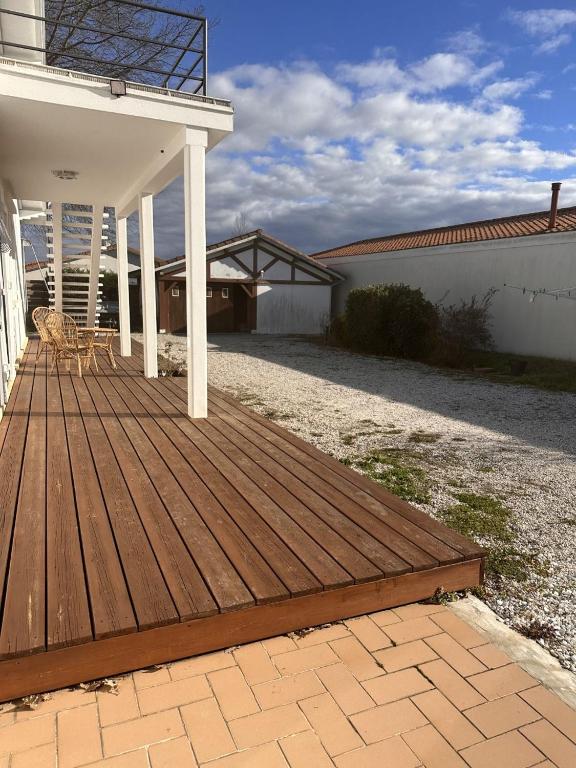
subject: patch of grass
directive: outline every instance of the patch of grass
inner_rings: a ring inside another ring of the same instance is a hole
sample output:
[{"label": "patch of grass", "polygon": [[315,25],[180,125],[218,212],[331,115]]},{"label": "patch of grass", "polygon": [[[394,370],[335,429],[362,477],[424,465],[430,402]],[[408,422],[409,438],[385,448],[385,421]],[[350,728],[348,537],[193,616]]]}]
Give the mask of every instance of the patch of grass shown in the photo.
[{"label": "patch of grass", "polygon": [[[474,353],[474,368],[492,369],[488,371],[475,371],[471,373],[499,382],[506,382],[536,387],[540,389],[556,391],[576,392],[576,362],[529,356],[515,355],[491,351],[479,351]],[[513,371],[521,366],[526,370],[520,375],[514,375]]]},{"label": "patch of grass", "polygon": [[434,443],[440,440],[442,434],[438,433],[428,432],[422,430],[418,430],[418,431],[411,433],[408,439],[412,442],[419,443]]},{"label": "patch of grass", "polygon": [[448,526],[486,547],[487,553],[485,566],[487,575],[499,580],[504,577],[520,582],[526,581],[531,575],[545,575],[547,571],[546,565],[541,562],[536,555],[524,552],[515,546],[515,535],[512,525],[512,512],[498,499],[492,496],[464,492],[455,494],[458,503],[443,510],[438,514]]},{"label": "patch of grass", "polygon": [[418,466],[412,453],[401,449],[372,450],[367,454],[350,463],[359,468],[368,476],[385,487],[393,493],[403,499],[419,503],[429,503],[431,483],[425,472]]}]

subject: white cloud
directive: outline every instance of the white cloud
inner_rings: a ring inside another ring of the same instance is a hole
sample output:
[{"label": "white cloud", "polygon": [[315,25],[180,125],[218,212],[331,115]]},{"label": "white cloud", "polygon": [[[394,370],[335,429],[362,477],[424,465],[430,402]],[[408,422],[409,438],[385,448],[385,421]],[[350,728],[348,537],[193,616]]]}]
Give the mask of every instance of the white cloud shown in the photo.
[{"label": "white cloud", "polygon": [[517,99],[525,92],[534,86],[538,79],[537,75],[527,75],[526,77],[514,79],[507,79],[493,82],[485,87],[482,92],[482,97],[487,100],[500,102],[509,99]]},{"label": "white cloud", "polygon": [[553,91],[550,89],[544,89],[534,94],[535,98],[542,100],[549,100],[551,99],[553,95]]},{"label": "white cloud", "polygon": [[572,39],[571,28],[576,28],[576,10],[568,9],[537,9],[522,11],[509,11],[509,18],[531,37],[542,40],[535,49],[537,53],[553,53],[561,47],[570,43]]},{"label": "white cloud", "polygon": [[[403,67],[387,52],[376,58],[352,64],[343,62],[328,72],[307,61],[285,66],[241,65],[212,76],[211,94],[232,99],[236,113],[234,134],[208,155],[207,217],[210,241],[230,235],[238,212],[242,211],[253,227],[261,227],[297,246],[310,251],[364,237],[544,208],[549,198],[549,184],[541,177],[575,174],[576,154],[553,150],[523,136],[523,111],[512,102],[536,83],[535,73],[516,79],[500,77],[501,61],[479,66],[472,58],[456,53],[438,53]],[[157,199],[158,251],[162,257],[182,252],[181,181]],[[576,178],[563,185],[563,204],[576,197]],[[451,89],[459,87],[457,102]]]},{"label": "white cloud", "polygon": [[464,29],[448,37],[446,41],[448,50],[458,53],[470,56],[475,56],[487,50],[489,46],[476,29]]}]

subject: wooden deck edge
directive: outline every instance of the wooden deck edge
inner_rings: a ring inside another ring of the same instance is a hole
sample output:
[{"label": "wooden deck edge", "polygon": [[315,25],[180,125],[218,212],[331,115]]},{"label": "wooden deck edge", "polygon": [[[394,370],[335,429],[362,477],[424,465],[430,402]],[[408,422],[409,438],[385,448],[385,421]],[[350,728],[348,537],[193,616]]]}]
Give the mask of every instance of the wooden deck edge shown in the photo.
[{"label": "wooden deck edge", "polygon": [[481,583],[483,574],[483,559],[476,559],[372,582],[342,588],[180,623],[0,662],[0,703],[34,693],[45,692],[100,678],[121,674],[151,666],[259,640],[291,631],[394,607],[431,597],[438,587],[451,591],[477,586]]}]

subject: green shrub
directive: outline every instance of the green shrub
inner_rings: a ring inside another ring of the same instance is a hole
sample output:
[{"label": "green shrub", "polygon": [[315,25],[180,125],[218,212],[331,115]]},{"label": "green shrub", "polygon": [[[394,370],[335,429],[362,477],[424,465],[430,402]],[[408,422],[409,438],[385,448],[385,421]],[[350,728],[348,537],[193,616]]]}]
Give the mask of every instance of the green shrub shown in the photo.
[{"label": "green shrub", "polygon": [[490,313],[491,303],[497,289],[492,288],[479,300],[475,295],[468,301],[461,300],[460,304],[447,306],[437,305],[440,327],[437,347],[435,357],[439,363],[453,367],[464,367],[471,364],[474,352],[478,350],[487,350],[492,348],[493,342],[490,328],[491,318]]},{"label": "green shrub", "polygon": [[371,353],[403,358],[418,359],[425,358],[433,348],[438,328],[438,312],[432,303],[425,298],[421,290],[402,284],[381,284],[354,289],[348,294],[344,317],[344,332],[346,341],[352,348]]}]

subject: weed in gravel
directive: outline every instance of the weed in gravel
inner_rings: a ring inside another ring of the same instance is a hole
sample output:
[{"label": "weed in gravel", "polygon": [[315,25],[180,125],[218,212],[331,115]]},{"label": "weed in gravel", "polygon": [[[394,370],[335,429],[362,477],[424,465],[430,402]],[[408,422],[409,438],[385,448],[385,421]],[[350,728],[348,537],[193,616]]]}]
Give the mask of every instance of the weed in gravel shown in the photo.
[{"label": "weed in gravel", "polygon": [[362,471],[369,477],[384,486],[394,494],[406,500],[421,503],[429,503],[431,483],[427,475],[416,463],[415,456],[412,452],[401,449],[385,449],[383,450],[374,450],[355,460],[351,463]]},{"label": "weed in gravel", "polygon": [[571,518],[561,518],[560,522],[567,525],[576,526],[576,516],[575,516]]},{"label": "weed in gravel", "polygon": [[341,436],[340,440],[343,445],[349,446],[353,444],[355,439],[355,436],[351,434],[345,434]]},{"label": "weed in gravel", "polygon": [[434,443],[440,440],[441,436],[441,433],[426,432],[422,430],[417,431],[412,433],[411,434],[408,439],[412,442],[419,443]]},{"label": "weed in gravel", "polygon": [[439,517],[450,527],[486,547],[487,553],[485,566],[487,575],[498,581],[503,577],[523,582],[533,575],[545,575],[548,567],[534,554],[523,552],[514,545],[515,535],[512,526],[512,512],[496,497],[466,492],[454,494],[458,503],[439,512]]},{"label": "weed in gravel", "polygon": [[518,632],[527,637],[534,640],[546,639],[551,640],[557,638],[558,634],[556,628],[551,623],[539,620],[540,619],[533,619],[527,624],[515,624],[514,627]]}]

